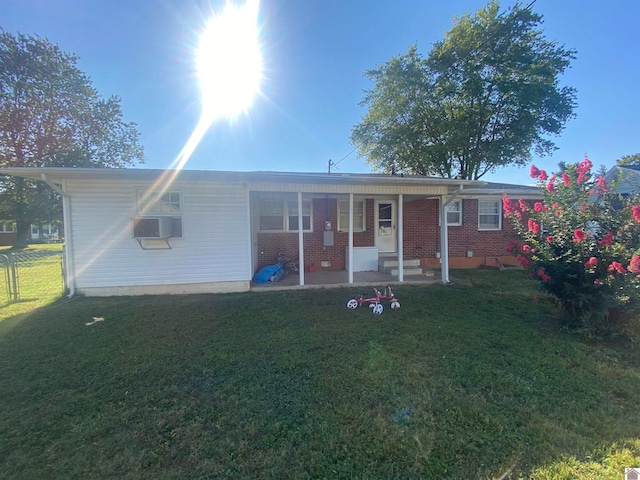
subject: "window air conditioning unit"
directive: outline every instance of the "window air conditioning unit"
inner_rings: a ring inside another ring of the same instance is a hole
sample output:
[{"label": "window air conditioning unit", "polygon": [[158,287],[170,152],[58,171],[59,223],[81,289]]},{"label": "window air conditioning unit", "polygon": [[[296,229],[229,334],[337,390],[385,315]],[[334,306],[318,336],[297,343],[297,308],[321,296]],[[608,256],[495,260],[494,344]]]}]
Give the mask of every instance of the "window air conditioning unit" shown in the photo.
[{"label": "window air conditioning unit", "polygon": [[140,239],[164,239],[172,237],[172,218],[161,216],[159,217],[140,217],[132,218],[132,224],[133,238]]}]

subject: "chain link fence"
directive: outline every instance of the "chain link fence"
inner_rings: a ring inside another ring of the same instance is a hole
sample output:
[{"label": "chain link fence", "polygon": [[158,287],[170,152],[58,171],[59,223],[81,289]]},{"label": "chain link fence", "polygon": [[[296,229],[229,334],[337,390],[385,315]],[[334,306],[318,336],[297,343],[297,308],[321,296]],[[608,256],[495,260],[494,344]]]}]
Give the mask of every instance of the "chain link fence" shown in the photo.
[{"label": "chain link fence", "polygon": [[55,297],[60,295],[65,291],[64,278],[64,261],[62,251],[39,251],[37,252],[23,252],[0,255],[0,265],[4,279],[5,287],[0,293],[0,304],[5,304],[14,301],[23,301]]}]

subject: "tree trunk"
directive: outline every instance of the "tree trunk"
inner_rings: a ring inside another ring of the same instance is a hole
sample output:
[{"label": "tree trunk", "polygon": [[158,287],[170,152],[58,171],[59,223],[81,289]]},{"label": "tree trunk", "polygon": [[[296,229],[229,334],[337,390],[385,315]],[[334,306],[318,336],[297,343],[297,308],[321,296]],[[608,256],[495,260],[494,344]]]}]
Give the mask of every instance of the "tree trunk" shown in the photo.
[{"label": "tree trunk", "polygon": [[17,221],[16,232],[16,240],[13,248],[26,248],[28,245],[29,236],[29,232],[31,227],[29,223],[26,223],[22,221]]},{"label": "tree trunk", "polygon": [[14,248],[26,248],[29,236],[30,224],[31,224],[28,213],[28,206],[26,196],[26,192],[25,179],[20,177],[15,177],[15,211],[14,209],[16,225],[16,240],[14,244]]}]

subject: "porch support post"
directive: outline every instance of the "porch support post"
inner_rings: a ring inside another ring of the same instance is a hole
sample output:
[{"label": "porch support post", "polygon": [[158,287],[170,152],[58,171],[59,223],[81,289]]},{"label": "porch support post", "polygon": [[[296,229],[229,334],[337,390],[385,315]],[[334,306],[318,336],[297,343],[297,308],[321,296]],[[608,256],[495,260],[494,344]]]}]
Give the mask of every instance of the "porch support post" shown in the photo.
[{"label": "porch support post", "polygon": [[441,276],[442,282],[446,284],[450,283],[449,276],[448,247],[448,229],[446,213],[445,209],[446,205],[446,198],[444,195],[440,197],[440,213],[441,247]]},{"label": "porch support post", "polygon": [[440,198],[440,217],[441,239],[441,268],[442,282],[446,284],[451,283],[449,278],[448,237],[448,228],[446,212],[446,207],[458,197],[463,192],[464,186],[460,185],[458,190],[456,191],[448,198],[443,194]]},{"label": "porch support post", "polygon": [[350,284],[354,283],[353,266],[353,219],[354,197],[353,193],[349,193],[349,218],[348,241],[348,273],[348,283]]},{"label": "porch support post", "polygon": [[397,226],[398,230],[397,234],[398,248],[398,282],[404,282],[403,253],[403,194],[398,194],[398,213]]},{"label": "porch support post", "polygon": [[300,190],[298,193],[298,231],[299,269],[299,283],[301,286],[304,285],[305,268],[304,267],[304,249],[303,232],[304,228],[303,221],[302,198],[302,193]]}]

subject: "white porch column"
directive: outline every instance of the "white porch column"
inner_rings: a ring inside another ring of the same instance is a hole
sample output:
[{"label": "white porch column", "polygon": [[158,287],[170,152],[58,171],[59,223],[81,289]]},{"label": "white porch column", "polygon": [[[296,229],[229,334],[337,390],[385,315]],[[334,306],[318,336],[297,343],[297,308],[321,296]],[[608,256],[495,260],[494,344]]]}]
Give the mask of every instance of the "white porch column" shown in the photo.
[{"label": "white porch column", "polygon": [[301,286],[304,285],[304,278],[305,274],[304,263],[304,252],[303,229],[303,220],[302,197],[302,192],[298,191],[298,232],[299,254],[299,283]]},{"label": "white porch column", "polygon": [[448,249],[448,229],[446,213],[445,209],[446,205],[445,201],[446,197],[444,195],[440,197],[439,205],[440,203],[440,217],[441,239],[441,277],[443,283],[450,283],[449,276]]},{"label": "white porch column", "polygon": [[397,226],[398,230],[397,234],[398,248],[398,282],[404,282],[403,263],[403,194],[398,194],[398,213]]},{"label": "white porch column", "polygon": [[354,283],[353,266],[353,217],[354,197],[353,193],[349,193],[349,217],[348,240],[348,257],[349,259],[347,269],[348,267],[348,283],[350,284]]}]

